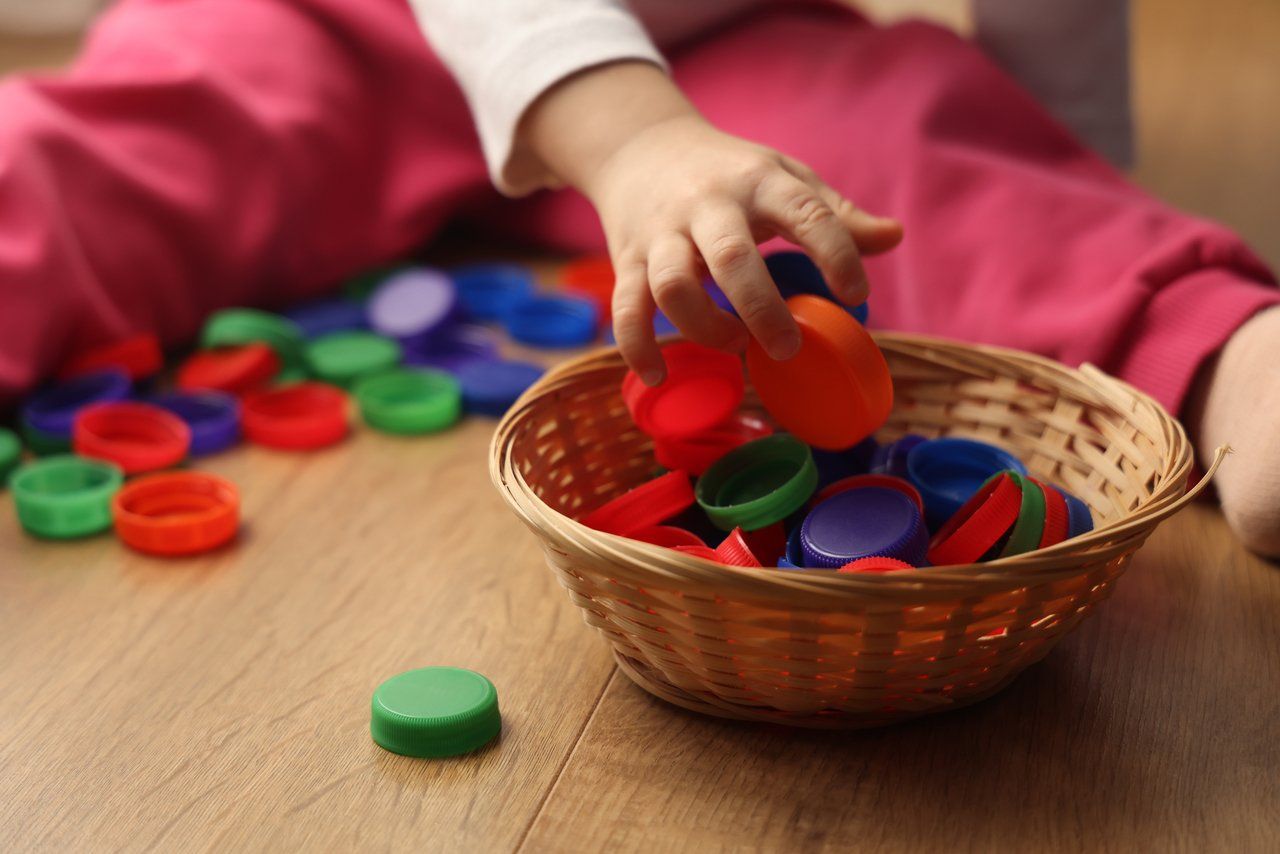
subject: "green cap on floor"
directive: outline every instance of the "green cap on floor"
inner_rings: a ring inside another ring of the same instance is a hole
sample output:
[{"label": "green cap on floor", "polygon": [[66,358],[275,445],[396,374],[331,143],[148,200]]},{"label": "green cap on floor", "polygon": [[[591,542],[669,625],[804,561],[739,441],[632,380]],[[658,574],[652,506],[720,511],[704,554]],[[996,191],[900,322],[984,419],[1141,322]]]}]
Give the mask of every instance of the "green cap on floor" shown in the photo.
[{"label": "green cap on floor", "polygon": [[501,725],[496,688],[486,677],[473,671],[450,667],[429,667],[405,672],[388,679],[377,688],[372,699],[371,735],[378,745],[392,752],[415,757],[445,757],[471,752],[485,745],[499,733]]}]

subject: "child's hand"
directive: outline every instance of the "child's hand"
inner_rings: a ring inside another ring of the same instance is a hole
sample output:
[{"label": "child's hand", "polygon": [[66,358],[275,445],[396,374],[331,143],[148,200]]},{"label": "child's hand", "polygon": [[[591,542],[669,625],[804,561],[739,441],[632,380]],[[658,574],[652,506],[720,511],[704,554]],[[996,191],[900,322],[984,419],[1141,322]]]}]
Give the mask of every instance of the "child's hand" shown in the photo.
[{"label": "child's hand", "polygon": [[[718,131],[693,110],[664,75],[649,65],[627,63],[589,72],[551,90],[525,123],[531,144],[558,175],[584,192],[593,201],[604,225],[617,278],[613,302],[614,333],[626,361],[651,386],[666,375],[651,325],[655,302],[688,339],[713,347],[737,351],[744,347],[748,330],[776,360],[794,356],[800,344],[799,333],[756,247],[759,242],[779,234],[803,248],[817,263],[837,298],[852,306],[865,300],[868,288],[859,253],[884,251],[897,244],[903,234],[898,222],[864,213],[821,181],[809,168],[770,149]],[[708,270],[736,308],[741,320],[715,306],[701,285]],[[583,129],[570,140],[555,124]]]}]

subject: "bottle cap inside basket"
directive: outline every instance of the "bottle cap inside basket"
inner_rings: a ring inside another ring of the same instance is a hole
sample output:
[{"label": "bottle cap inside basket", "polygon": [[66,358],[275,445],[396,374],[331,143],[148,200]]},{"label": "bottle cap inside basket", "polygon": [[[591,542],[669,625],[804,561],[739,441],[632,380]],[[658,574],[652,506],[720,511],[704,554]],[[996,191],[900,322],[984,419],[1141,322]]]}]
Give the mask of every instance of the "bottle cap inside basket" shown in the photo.
[{"label": "bottle cap inside basket", "polygon": [[800,542],[806,566],[836,568],[863,557],[880,556],[897,558],[913,565],[923,564],[928,538],[920,509],[908,496],[899,490],[880,487],[865,487],[842,492],[813,507],[802,524]]},{"label": "bottle cap inside basket", "polygon": [[1032,478],[1033,483],[1041,490],[1045,503],[1045,522],[1038,548],[1045,548],[1062,542],[1069,537],[1069,509],[1061,491]]},{"label": "bottle cap inside basket", "polygon": [[677,342],[663,347],[662,352],[667,368],[667,378],[657,387],[647,387],[635,372],[629,370],[622,383],[623,399],[637,426],[651,437],[666,439],[694,436],[726,421],[741,402],[745,390],[741,363],[736,356],[689,342]]},{"label": "bottle cap inside basket", "polygon": [[984,442],[961,438],[945,437],[922,442],[912,447],[907,456],[908,477],[921,494],[930,526],[937,527],[949,519],[995,473],[1008,470],[1024,475],[1028,472],[1022,462],[1007,451]]},{"label": "bottle cap inside basket", "polygon": [[849,477],[833,482],[819,491],[814,498],[815,505],[843,492],[855,489],[870,487],[877,487],[895,490],[907,496],[923,514],[923,503],[919,493],[912,484],[901,478],[883,474],[864,474]]},{"label": "bottle cap inside basket", "polygon": [[450,667],[429,667],[401,673],[382,683],[373,694],[371,710],[371,735],[376,744],[389,751],[407,756],[436,758],[463,754],[482,748],[499,734],[501,726],[497,692],[491,681],[474,671]]},{"label": "bottle cap inside basket", "polygon": [[677,438],[654,439],[655,458],[659,464],[668,469],[682,469],[696,475],[701,475],[717,460],[732,450],[750,441],[773,434],[773,428],[759,416],[748,413],[736,413],[727,420],[695,435]]},{"label": "bottle cap inside basket", "polygon": [[762,403],[782,427],[809,444],[828,451],[849,448],[866,438],[884,422],[892,408],[893,386],[885,358],[863,326],[832,301],[803,293],[786,301],[801,331],[802,344],[797,356],[785,361],[774,361],[753,337],[747,348],[747,366]]},{"label": "bottle cap inside basket", "polygon": [[670,525],[654,525],[629,532],[627,536],[632,539],[668,548],[676,548],[680,546],[707,546],[694,532]]},{"label": "bottle cap inside basket", "polygon": [[53,539],[69,539],[95,534],[111,526],[111,499],[123,482],[123,473],[116,464],[68,455],[56,455],[23,465],[13,473],[10,482],[18,518],[24,529],[37,536]]},{"label": "bottle cap inside basket", "polygon": [[839,573],[847,574],[884,572],[915,568],[912,564],[894,558],[882,556],[871,556],[852,561],[838,569]]},{"label": "bottle cap inside basket", "polygon": [[654,526],[682,512],[694,503],[694,493],[687,473],[673,470],[638,486],[618,496],[586,515],[580,520],[584,525],[603,532],[627,536],[634,531]]},{"label": "bottle cap inside basket", "polygon": [[817,472],[808,446],[788,434],[775,434],[743,445],[720,459],[699,478],[696,489],[697,500],[713,523],[725,531],[738,526],[750,532],[781,521],[806,504],[817,485]]},{"label": "bottle cap inside basket", "polygon": [[934,566],[973,563],[982,558],[1014,525],[1021,507],[1021,491],[1009,473],[1001,472],[991,477],[943,526],[931,541],[927,557]]},{"label": "bottle cap inside basket", "polygon": [[1083,501],[1067,491],[1058,489],[1066,503],[1068,511],[1069,527],[1069,538],[1073,538],[1093,530],[1093,522],[1090,509]]},{"label": "bottle cap inside basket", "polygon": [[239,495],[235,486],[222,478],[200,472],[164,472],[146,476],[130,482],[116,494],[112,506],[116,532],[126,544],[142,552],[166,556],[195,554],[218,547],[235,537],[239,522]]},{"label": "bottle cap inside basket", "polygon": [[913,448],[926,441],[925,437],[915,434],[907,434],[894,441],[881,445],[873,451],[868,470],[872,474],[886,474],[896,477],[905,479],[909,477],[907,465],[908,455]]},{"label": "bottle cap inside basket", "polygon": [[1025,477],[1011,470],[1008,474],[1018,486],[1021,494],[1020,510],[1017,519],[999,556],[1004,557],[1012,556],[1032,551],[1038,548],[1043,534],[1046,518],[1045,498],[1041,488],[1028,477]]},{"label": "bottle cap inside basket", "polygon": [[328,446],[342,439],[348,433],[347,398],[342,391],[332,386],[316,382],[302,382],[252,393],[243,399],[243,428],[245,436],[251,441],[265,446],[290,450],[308,450]]},{"label": "bottle cap inside basket", "polygon": [[116,401],[97,404],[80,410],[75,421],[73,435],[73,449],[81,456],[105,460],[119,465],[127,475],[164,468],[178,464],[186,457],[191,441],[191,431],[181,418],[161,407],[151,404],[132,401]]}]

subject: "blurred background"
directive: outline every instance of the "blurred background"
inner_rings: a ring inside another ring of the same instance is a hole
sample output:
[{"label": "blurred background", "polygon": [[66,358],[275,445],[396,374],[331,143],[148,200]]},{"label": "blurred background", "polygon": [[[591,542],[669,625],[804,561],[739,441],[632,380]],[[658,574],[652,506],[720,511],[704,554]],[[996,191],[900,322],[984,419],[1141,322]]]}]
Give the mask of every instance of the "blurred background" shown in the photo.
[{"label": "blurred background", "polygon": [[[1232,226],[1272,265],[1280,268],[1280,0],[1132,0],[1132,90],[1137,146],[1136,165],[1132,173],[1136,181],[1172,203]],[[0,75],[20,71],[50,72],[70,61],[92,17],[111,0],[0,0]],[[967,0],[858,0],[853,4],[881,21],[924,16],[963,32],[970,32],[972,17]]]}]

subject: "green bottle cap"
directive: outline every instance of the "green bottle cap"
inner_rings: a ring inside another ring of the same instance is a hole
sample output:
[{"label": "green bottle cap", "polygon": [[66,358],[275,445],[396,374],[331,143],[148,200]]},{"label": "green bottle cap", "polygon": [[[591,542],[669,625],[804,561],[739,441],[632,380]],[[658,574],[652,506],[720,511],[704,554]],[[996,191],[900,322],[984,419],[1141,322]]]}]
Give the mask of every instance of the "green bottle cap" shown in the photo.
[{"label": "green bottle cap", "polygon": [[17,465],[20,459],[22,444],[16,435],[8,429],[0,428],[0,489],[4,486],[10,473]]},{"label": "green bottle cap", "polygon": [[394,340],[367,331],[348,331],[325,335],[307,344],[306,349],[306,359],[314,375],[320,379],[347,388],[360,377],[394,368],[401,361],[402,353],[400,345]]},{"label": "green bottle cap", "polygon": [[22,435],[29,449],[38,456],[43,457],[55,454],[65,454],[71,452],[71,442],[70,438],[45,433],[25,423],[22,426]]},{"label": "green bottle cap", "polygon": [[283,363],[284,371],[305,370],[303,350],[304,339],[300,329],[288,318],[251,308],[228,308],[216,312],[207,319],[201,335],[201,346],[205,348],[240,345],[256,342],[266,343],[275,351]]},{"label": "green bottle cap", "polygon": [[473,671],[450,667],[428,667],[402,673],[387,680],[375,690],[372,701],[371,734],[378,745],[392,752],[415,757],[446,757],[478,750],[498,735],[501,725],[496,688],[486,677]]},{"label": "green bottle cap", "polygon": [[19,520],[25,530],[36,536],[53,539],[72,539],[97,533],[110,527],[112,522],[111,500],[123,483],[123,471],[114,464],[67,455],[49,457],[23,465],[15,471],[10,481]]},{"label": "green bottle cap", "polygon": [[748,531],[762,528],[784,519],[805,505],[818,485],[818,473],[809,447],[788,434],[775,434],[742,445],[719,459],[698,480],[695,491],[697,501],[715,525],[725,531],[739,527]]},{"label": "green bottle cap", "polygon": [[356,383],[354,394],[365,422],[378,429],[392,433],[413,435],[440,431],[454,425],[462,414],[462,396],[458,380],[445,372],[426,369],[389,371],[363,378]]},{"label": "green bottle cap", "polygon": [[1008,539],[999,556],[1006,557],[1025,553],[1038,548],[1043,532],[1046,516],[1046,502],[1042,490],[1027,478],[1016,472],[1010,470],[1003,472],[1012,478],[1021,490],[1021,501],[1019,514]]}]

